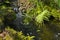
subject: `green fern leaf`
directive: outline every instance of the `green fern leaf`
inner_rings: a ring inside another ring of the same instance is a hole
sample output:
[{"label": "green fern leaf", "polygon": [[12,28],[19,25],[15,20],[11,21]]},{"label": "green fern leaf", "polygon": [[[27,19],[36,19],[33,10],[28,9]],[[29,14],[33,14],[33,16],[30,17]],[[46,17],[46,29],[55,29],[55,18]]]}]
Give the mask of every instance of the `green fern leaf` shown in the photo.
[{"label": "green fern leaf", "polygon": [[47,19],[48,21],[49,11],[48,10],[44,10],[43,12],[36,17],[36,22],[41,23],[42,23],[44,19]]}]

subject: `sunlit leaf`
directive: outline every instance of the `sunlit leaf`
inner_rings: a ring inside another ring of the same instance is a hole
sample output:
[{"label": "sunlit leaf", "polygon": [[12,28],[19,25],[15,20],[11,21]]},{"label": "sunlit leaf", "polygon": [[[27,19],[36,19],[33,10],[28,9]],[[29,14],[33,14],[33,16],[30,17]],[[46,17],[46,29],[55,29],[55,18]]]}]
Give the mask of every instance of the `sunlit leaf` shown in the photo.
[{"label": "sunlit leaf", "polygon": [[46,11],[45,9],[43,12],[36,17],[36,21],[39,23],[42,23],[45,17],[48,13],[47,9]]},{"label": "sunlit leaf", "polygon": [[1,9],[6,9],[6,6],[2,5],[4,6],[1,6]]}]

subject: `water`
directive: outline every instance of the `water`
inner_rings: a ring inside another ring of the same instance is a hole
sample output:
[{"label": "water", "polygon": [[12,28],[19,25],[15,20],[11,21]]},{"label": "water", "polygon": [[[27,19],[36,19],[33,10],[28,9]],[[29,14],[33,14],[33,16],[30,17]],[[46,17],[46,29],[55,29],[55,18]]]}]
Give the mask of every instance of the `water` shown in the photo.
[{"label": "water", "polygon": [[21,11],[21,9],[20,11],[18,7],[15,7],[14,10],[16,13],[16,20],[15,18],[14,23],[16,27],[16,29],[20,31],[21,30],[23,30],[24,24],[23,26],[22,21],[24,16]]}]

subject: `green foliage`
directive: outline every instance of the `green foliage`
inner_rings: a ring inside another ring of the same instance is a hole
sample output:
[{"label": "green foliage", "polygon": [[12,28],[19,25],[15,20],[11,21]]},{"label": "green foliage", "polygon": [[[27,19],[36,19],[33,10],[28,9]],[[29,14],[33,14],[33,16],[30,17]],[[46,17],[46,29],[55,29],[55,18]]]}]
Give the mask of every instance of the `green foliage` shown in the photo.
[{"label": "green foliage", "polygon": [[55,2],[59,7],[60,9],[60,0],[54,0]]},{"label": "green foliage", "polygon": [[[36,19],[37,22],[40,22],[40,23],[43,22],[45,20],[48,21],[50,17],[50,16],[53,16],[54,18],[60,18],[59,10],[57,10],[56,8],[53,8],[53,6],[51,6],[50,7],[47,5],[43,3],[44,1],[42,1],[40,0],[39,3],[38,0],[36,0],[34,1],[34,0],[30,0],[30,2],[33,2],[33,5],[34,7],[30,7],[30,9],[26,10],[26,14],[25,14],[26,17],[25,17],[25,21],[23,21],[29,24],[29,22],[33,20],[34,21]],[[51,0],[50,2],[51,2],[51,5],[57,6],[56,5],[52,4],[52,2],[55,2]],[[47,0],[46,1],[47,1]],[[51,1],[52,1],[52,2]],[[50,4],[49,5],[50,5]],[[34,20],[33,19],[34,19]],[[59,20],[59,19],[58,19]]]},{"label": "green foliage", "polygon": [[[6,23],[3,22],[7,22],[7,21],[10,22],[16,19],[16,15],[15,14],[15,12],[12,9],[14,9],[10,6],[11,5],[11,2],[9,0],[4,0],[3,2],[0,3],[0,32],[5,29],[4,28],[7,27],[5,26]],[[7,24],[9,24],[7,23]]]},{"label": "green foliage", "polygon": [[31,36],[29,35],[25,36],[22,32],[23,31],[18,32],[13,29],[9,28],[4,29],[7,31],[6,36],[3,38],[0,37],[0,40],[4,39],[7,40],[35,40],[32,38],[35,38],[35,36]]},{"label": "green foliage", "polygon": [[[49,22],[49,24],[51,24],[51,23],[53,20],[56,20],[55,22],[53,22],[53,25],[54,23],[58,22],[57,20],[59,20],[60,23],[60,10],[58,10],[59,9],[59,5],[60,3],[59,4],[56,3],[56,4],[54,0],[50,0],[48,1],[48,0],[43,0],[41,1],[41,0],[38,1],[38,0],[30,0],[30,2],[32,2],[34,4],[32,5],[33,7],[30,7],[31,8],[26,10],[26,14],[25,14],[26,17],[25,17],[25,19],[24,19],[25,21],[24,22],[25,24],[29,25],[32,20],[34,23],[31,23],[37,25],[37,29],[40,30],[38,33],[39,35],[43,37],[41,37],[42,38],[42,40],[56,40],[52,37],[52,34],[54,36],[54,32],[53,33],[51,29],[53,29],[53,27],[51,27],[50,25],[48,25],[48,22]],[[46,30],[44,30],[46,26]],[[43,33],[39,32],[42,31]],[[46,21],[46,24],[44,23]],[[52,21],[51,19],[53,19]],[[43,25],[41,26],[41,24]],[[56,30],[55,28],[54,30]],[[39,33],[41,33],[40,35]],[[45,33],[44,35],[43,33]],[[57,24],[54,24],[57,25]],[[58,26],[56,28],[59,29],[57,28]],[[53,16],[51,17],[51,16]],[[54,17],[52,18],[52,17]],[[47,27],[49,27],[47,28]],[[47,34],[49,34],[47,35]],[[47,37],[49,37],[47,38]],[[27,23],[28,23],[28,24]],[[46,24],[47,24],[47,25]],[[48,26],[47,25],[48,25]],[[51,28],[51,29],[50,28]],[[39,38],[40,38],[40,37]]]},{"label": "green foliage", "polygon": [[[9,25],[5,26],[6,24],[5,23],[9,24],[8,23],[11,23],[12,21],[15,20],[16,16],[15,12],[12,10],[13,8],[10,6],[11,5],[11,2],[9,0],[4,0],[5,1],[0,3],[2,5],[0,6],[0,29],[1,31],[0,32],[4,30],[1,30],[3,28],[3,25],[4,27],[9,27]],[[35,40],[33,38],[35,38],[35,36],[25,35],[22,32],[22,31],[18,32],[13,29],[10,29],[10,28],[6,28],[6,31],[7,31],[6,36],[4,37],[5,40]],[[0,38],[0,40],[2,40],[3,38]],[[4,23],[4,22],[6,22]],[[9,22],[7,23],[7,22]]]},{"label": "green foliage", "polygon": [[5,38],[7,40],[35,40],[33,38],[36,36],[28,36],[30,35],[26,36],[21,32],[23,31],[18,32],[10,28],[6,28],[6,31],[8,31],[8,33]]},{"label": "green foliage", "polygon": [[[8,32],[7,35],[5,37],[6,40],[35,40],[33,39],[34,38],[36,37],[36,40],[38,38],[40,40],[40,37],[42,40],[56,40],[54,39],[54,35],[55,33],[60,31],[60,10],[58,10],[60,6],[60,0],[29,0],[31,4],[32,3],[32,7],[28,8],[27,10],[25,10],[26,12],[24,16],[23,22],[24,24],[23,25],[27,25],[26,27],[23,28],[26,28],[26,31],[27,29],[29,30],[27,31],[28,34],[28,31],[30,32],[31,30],[33,34],[32,35],[34,35],[35,34],[35,36],[25,35],[22,31],[22,30],[19,32],[14,30],[14,29],[10,29],[10,28],[8,28],[6,29]],[[0,28],[2,25],[6,25],[4,23],[5,20],[7,22],[8,21],[9,24],[12,20],[15,20],[16,16],[15,16],[15,12],[12,10],[12,7],[10,6],[11,2],[9,0],[6,0],[5,1],[0,3],[2,5],[0,6]],[[34,32],[36,32],[36,34]],[[9,4],[9,5],[6,5]],[[51,18],[54,17],[54,18]],[[53,20],[50,20],[53,19]],[[53,16],[51,17],[51,16]],[[31,23],[31,22],[33,22]],[[32,24],[30,25],[30,24]],[[41,26],[41,25],[43,25]],[[27,27],[27,26],[29,26]],[[56,27],[56,26],[58,26]],[[25,31],[25,30],[23,29]],[[55,29],[53,30],[53,29]],[[54,30],[56,30],[54,31]],[[55,32],[55,31],[57,31]],[[46,21],[46,22],[45,21]],[[55,26],[54,26],[55,25]],[[29,29],[28,28],[29,28]],[[37,35],[38,34],[38,35]],[[1,39],[2,39],[2,38]]]},{"label": "green foliage", "polygon": [[[14,20],[16,18],[15,13],[12,9],[12,7],[10,7],[10,1],[9,0],[5,0],[5,1],[1,3],[0,10],[0,20],[1,18],[0,22],[1,21],[5,21],[5,17],[9,20],[7,21],[11,20]],[[11,17],[8,16],[9,14],[10,16]],[[2,22],[2,23],[3,23],[4,22]]]},{"label": "green foliage", "polygon": [[46,10],[44,11],[36,17],[36,21],[39,23],[42,23],[43,21],[44,20],[48,20],[46,21],[50,20],[47,18],[50,16],[48,11]]}]

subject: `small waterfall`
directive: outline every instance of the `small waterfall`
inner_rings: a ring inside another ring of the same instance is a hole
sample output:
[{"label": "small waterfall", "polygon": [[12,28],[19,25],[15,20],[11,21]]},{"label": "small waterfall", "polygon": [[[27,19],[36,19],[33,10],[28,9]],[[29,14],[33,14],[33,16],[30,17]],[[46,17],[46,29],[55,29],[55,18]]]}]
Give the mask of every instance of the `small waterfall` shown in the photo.
[{"label": "small waterfall", "polygon": [[16,26],[16,29],[21,30],[21,29],[23,26],[22,22],[23,18],[24,15],[22,14],[21,9],[20,11],[18,7],[15,7],[14,10],[16,13],[16,18],[14,22]]}]

